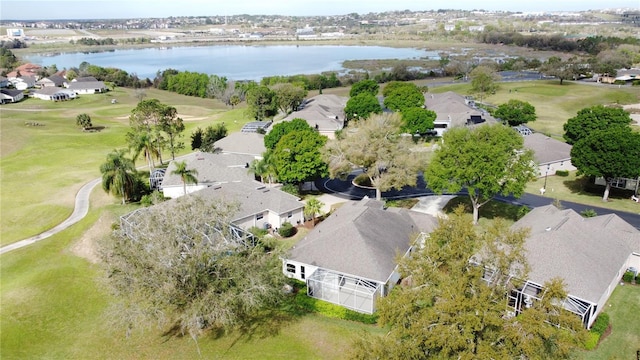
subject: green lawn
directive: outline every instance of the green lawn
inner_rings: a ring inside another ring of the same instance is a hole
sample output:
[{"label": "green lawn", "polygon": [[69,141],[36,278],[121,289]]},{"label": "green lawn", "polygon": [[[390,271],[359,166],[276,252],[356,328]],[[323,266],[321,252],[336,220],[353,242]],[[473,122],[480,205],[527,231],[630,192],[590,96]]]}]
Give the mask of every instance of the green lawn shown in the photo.
[{"label": "green lawn", "polygon": [[[570,82],[560,85],[558,80],[550,80],[548,81],[533,81],[500,83],[497,93],[484,98],[483,102],[495,105],[499,105],[511,99],[515,99],[529,102],[536,108],[537,120],[527,125],[535,130],[561,139],[564,132],[562,125],[570,118],[575,116],[580,109],[599,104],[628,104],[640,102],[640,87],[594,86]],[[430,88],[431,92],[438,93],[449,91],[454,91],[463,94],[472,94],[470,83],[441,86]]]},{"label": "green lawn", "polygon": [[[112,149],[126,147],[124,137],[129,125],[128,117],[138,101],[133,90],[117,88],[111,93],[95,95],[86,95],[72,101],[56,103],[37,99],[28,99],[20,103],[4,105],[0,108],[2,123],[0,131],[1,152],[0,165],[2,169],[0,184],[2,199],[0,210],[1,245],[5,245],[39,233],[56,225],[68,217],[73,209],[75,194],[84,183],[100,176],[99,166]],[[215,100],[182,96],[152,89],[147,89],[147,98],[159,98],[162,102],[175,106],[185,121],[186,128],[184,140],[187,148],[180,153],[190,152],[190,134],[196,126],[203,127],[223,121],[230,131],[237,131],[249,120],[245,117],[243,108],[230,110]],[[80,112],[91,115],[93,125],[103,129],[98,132],[82,132],[75,126],[75,118]],[[42,126],[27,126],[26,123],[38,123]],[[144,160],[140,159],[137,165],[145,165]],[[111,104],[111,99],[118,99],[116,104]],[[166,152],[163,159],[168,159],[170,155]]]},{"label": "green lawn", "polygon": [[602,340],[596,349],[588,352],[586,351],[580,353],[579,358],[585,360],[618,360],[635,359],[636,352],[640,350],[640,320],[638,316],[640,313],[640,285],[627,285],[619,286],[615,289],[606,306],[604,311],[609,314],[612,328],[612,333]]},{"label": "green lawn", "polygon": [[[111,205],[101,210],[92,210],[87,218],[64,232],[26,248],[3,254],[0,263],[0,298],[2,305],[0,309],[0,356],[5,359],[199,359],[197,344],[189,337],[163,336],[163,329],[135,330],[127,338],[125,329],[113,322],[109,304],[113,300],[104,287],[105,275],[101,267],[75,255],[70,249],[101,216],[109,222],[117,215],[132,210],[130,206]],[[352,341],[364,331],[379,334],[384,331],[374,326],[323,317],[318,315],[307,315],[275,325],[271,324],[256,328],[253,333],[233,333],[219,337],[203,336],[198,343],[204,359],[343,359]]]}]

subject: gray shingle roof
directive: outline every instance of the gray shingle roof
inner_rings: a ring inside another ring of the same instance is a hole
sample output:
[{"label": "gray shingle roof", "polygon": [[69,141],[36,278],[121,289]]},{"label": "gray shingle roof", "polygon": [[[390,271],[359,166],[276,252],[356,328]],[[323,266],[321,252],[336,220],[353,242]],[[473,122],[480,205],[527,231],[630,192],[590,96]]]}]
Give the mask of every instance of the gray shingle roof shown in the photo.
[{"label": "gray shingle roof", "polygon": [[527,258],[531,268],[529,280],[541,284],[555,277],[564,278],[568,293],[588,301],[597,303],[633,251],[640,252],[640,232],[614,214],[599,216],[592,218],[584,218],[571,209],[560,210],[550,205],[534,209],[512,226],[516,228],[531,228],[531,233],[526,243]]},{"label": "gray shingle roof", "polygon": [[73,82],[69,83],[68,89],[73,90],[94,89],[105,89],[106,87],[103,81],[81,81],[79,82]]},{"label": "gray shingle roof", "polygon": [[193,193],[193,195],[208,199],[216,198],[228,201],[238,202],[240,205],[240,211],[234,216],[233,221],[241,219],[268,210],[282,215],[292,211],[300,209],[304,207],[304,203],[300,202],[298,198],[290,194],[275,188],[269,188],[264,186],[264,184],[254,181],[246,181],[242,182],[235,182],[218,185]]},{"label": "gray shingle roof", "polygon": [[[199,184],[212,184],[228,182],[253,180],[254,176],[248,173],[247,164],[254,160],[256,156],[248,155],[198,152],[189,155],[179,161],[185,161],[188,169],[194,169],[198,172],[197,177]],[[182,182],[179,176],[171,173],[177,168],[173,160],[169,165],[163,179],[163,186],[182,186]]]},{"label": "gray shingle roof", "polygon": [[468,120],[473,116],[480,116],[484,119],[486,123],[492,124],[497,122],[492,116],[478,109],[467,105],[465,98],[460,95],[450,91],[438,94],[434,93],[425,94],[425,106],[430,110],[434,111],[437,115],[436,121],[451,121],[451,127],[465,126]]},{"label": "gray shingle roof", "polygon": [[524,136],[524,145],[525,147],[534,151],[534,157],[536,162],[540,165],[566,160],[570,160],[571,145],[549,137],[540,133],[534,133],[530,135]]},{"label": "gray shingle roof", "polygon": [[294,112],[287,116],[284,120],[289,121],[296,118],[300,118],[306,120],[309,125],[314,128],[317,126],[319,131],[333,131],[341,129],[344,124],[344,109],[348,98],[344,97],[340,97],[332,94],[321,94],[308,99],[302,104],[299,110]]},{"label": "gray shingle roof", "polygon": [[215,147],[220,149],[221,152],[226,153],[243,154],[247,155],[260,156],[266,151],[264,144],[264,135],[252,132],[235,132],[219,140],[215,143]]},{"label": "gray shingle roof", "polygon": [[384,209],[382,202],[366,199],[356,202],[350,202],[343,205],[314,229],[291,250],[289,259],[356,276],[385,283],[395,268],[397,255],[404,255],[409,248],[412,236],[420,232],[430,232],[437,224],[437,220],[430,215],[412,212],[405,209],[392,208]]}]

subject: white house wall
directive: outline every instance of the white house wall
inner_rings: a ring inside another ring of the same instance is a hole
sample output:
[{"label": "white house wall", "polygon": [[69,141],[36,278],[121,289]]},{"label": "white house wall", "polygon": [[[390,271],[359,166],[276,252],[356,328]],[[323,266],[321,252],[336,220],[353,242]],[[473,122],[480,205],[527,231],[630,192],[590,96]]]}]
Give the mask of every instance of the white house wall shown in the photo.
[{"label": "white house wall", "polygon": [[574,166],[573,166],[570,160],[561,161],[545,164],[539,165],[539,177],[545,177],[545,173],[548,176],[554,176],[557,170],[566,171],[574,171],[578,169]]},{"label": "white house wall", "polygon": [[[184,189],[183,184],[179,186],[169,186],[163,187],[163,193],[165,197],[172,198],[176,198],[180,197],[184,195]],[[204,189],[209,186],[205,184],[199,184],[197,185],[187,185],[186,189],[188,194]]]},{"label": "white house wall", "polygon": [[[293,278],[305,282],[307,278],[311,276],[318,268],[318,267],[311,265],[289,260],[283,259],[282,266],[282,270],[284,275],[290,278]],[[304,278],[302,275],[302,267],[304,267]],[[294,272],[287,270],[294,270]],[[286,265],[290,265],[289,267]]]}]

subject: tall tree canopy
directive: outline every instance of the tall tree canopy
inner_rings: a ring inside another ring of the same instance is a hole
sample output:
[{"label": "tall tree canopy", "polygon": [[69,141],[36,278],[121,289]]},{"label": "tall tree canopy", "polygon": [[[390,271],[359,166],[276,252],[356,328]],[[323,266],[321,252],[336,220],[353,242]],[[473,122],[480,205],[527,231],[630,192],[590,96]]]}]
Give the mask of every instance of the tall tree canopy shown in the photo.
[{"label": "tall tree canopy", "polygon": [[610,107],[606,107],[602,105],[597,105],[579,110],[576,116],[567,120],[563,127],[565,132],[564,139],[570,144],[575,144],[581,139],[586,137],[593,132],[599,130],[604,130],[617,126],[627,127],[631,124],[632,120],[629,113],[620,108]]},{"label": "tall tree canopy", "polygon": [[254,118],[255,120],[262,121],[272,117],[276,114],[277,109],[275,99],[275,92],[266,86],[256,86],[249,89],[246,95],[247,106],[247,111],[250,117]]},{"label": "tall tree canopy", "polygon": [[170,173],[172,174],[180,176],[181,180],[183,184],[183,195],[187,195],[187,191],[186,187],[187,183],[193,184],[197,184],[198,181],[197,176],[198,173],[196,169],[188,169],[187,166],[186,161],[181,161],[179,162],[175,162],[175,169]]},{"label": "tall tree canopy", "polygon": [[313,130],[304,119],[299,118],[295,118],[290,121],[286,121],[280,122],[272,127],[270,132],[264,136],[264,144],[267,149],[273,149],[283,136],[291,132],[301,130]]},{"label": "tall tree canopy", "polygon": [[285,114],[289,114],[297,109],[301,105],[308,93],[308,91],[303,87],[288,83],[282,83],[273,86],[272,89],[274,92],[274,101],[278,109]]},{"label": "tall tree canopy", "polygon": [[574,144],[571,150],[571,162],[577,168],[579,173],[591,176],[602,177],[607,181],[602,201],[607,201],[613,180],[618,177],[627,178],[635,178],[640,177],[640,133],[633,132],[630,127],[615,126],[604,130],[596,130]]},{"label": "tall tree canopy", "polygon": [[460,127],[448,130],[445,134],[424,174],[425,179],[429,188],[438,193],[446,191],[454,193],[466,188],[469,194],[473,209],[473,222],[477,223],[479,215],[477,210],[498,194],[518,197],[522,195],[527,182],[535,178],[536,170],[534,165],[533,152],[524,148],[523,137],[511,128],[499,124],[490,126],[486,125],[473,128]]},{"label": "tall tree canopy", "polygon": [[357,82],[353,84],[350,90],[349,97],[353,97],[361,93],[367,93],[374,96],[377,96],[379,89],[378,83],[371,79],[366,79]]},{"label": "tall tree canopy", "polygon": [[353,127],[343,132],[343,138],[330,140],[323,150],[324,159],[329,165],[329,175],[333,178],[344,178],[357,168],[361,168],[369,178],[372,185],[376,190],[376,198],[380,201],[382,192],[392,189],[400,189],[407,185],[416,185],[420,163],[421,153],[412,151],[412,143],[410,139],[401,135],[402,120],[398,114],[383,114],[379,115],[373,115],[367,119],[361,120]]},{"label": "tall tree canopy", "polygon": [[541,68],[541,72],[549,76],[554,76],[560,80],[560,85],[562,85],[564,80],[573,78],[577,74],[576,71],[577,68],[576,63],[578,62],[577,58],[573,57],[564,61],[560,58],[556,56],[551,56],[546,62],[542,64]]},{"label": "tall tree canopy", "polygon": [[348,121],[353,120],[364,119],[368,118],[372,114],[378,114],[382,112],[382,108],[377,98],[369,93],[363,92],[349,99],[344,110],[345,112],[345,120]]},{"label": "tall tree canopy", "polygon": [[425,102],[424,95],[418,86],[410,82],[393,82],[385,87],[384,94],[384,105],[388,108],[394,111],[403,111],[410,108],[418,108],[423,106]]},{"label": "tall tree canopy", "polygon": [[[400,259],[399,270],[407,280],[407,285],[396,286],[388,297],[379,300],[379,323],[389,329],[385,336],[368,335],[355,344],[352,357],[356,359],[564,359],[569,357],[573,349],[583,344],[586,334],[578,317],[552,305],[567,296],[559,279],[545,284],[545,296],[515,317],[506,316],[506,295],[515,287],[509,278],[526,279],[526,265],[524,245],[527,231],[511,231],[500,221],[480,236],[471,225],[467,216],[459,210],[447,220],[440,220],[440,226],[427,237],[415,239],[413,256]],[[483,278],[485,266],[493,271],[492,283],[487,283]]]},{"label": "tall tree canopy", "polygon": [[536,117],[535,107],[527,102],[515,99],[511,99],[506,103],[499,105],[493,114],[496,117],[501,119],[505,123],[511,126],[516,126],[535,121]]},{"label": "tall tree canopy", "polygon": [[478,93],[482,96],[486,96],[488,94],[493,94],[498,89],[498,85],[496,82],[500,80],[500,76],[496,72],[495,70],[487,66],[481,65],[475,68],[471,71],[469,75],[471,78],[471,87],[473,92]]},{"label": "tall tree canopy", "polygon": [[280,261],[276,252],[267,254],[261,247],[246,246],[234,240],[228,225],[238,206],[213,199],[206,202],[197,196],[184,196],[173,202],[145,209],[144,216],[138,216],[134,227],[129,229],[131,238],[122,231],[116,231],[102,246],[104,262],[108,268],[108,282],[117,300],[113,314],[120,321],[132,327],[143,327],[154,324],[166,330],[177,329],[179,333],[189,334],[195,338],[208,329],[232,330],[240,326],[250,325],[258,314],[264,316],[265,310],[274,308],[283,295],[282,288],[284,278],[281,273]]},{"label": "tall tree canopy", "polygon": [[416,108],[409,108],[402,111],[402,130],[407,133],[412,134],[418,134],[422,136],[428,133],[429,131],[434,129],[434,122],[438,114],[432,111],[418,107]]},{"label": "tall tree canopy", "polygon": [[323,161],[319,150],[325,145],[327,138],[314,130],[297,130],[288,133],[279,140],[276,146],[272,151],[273,161],[277,174],[278,180],[282,182],[301,185],[304,182],[327,176],[327,164]]}]

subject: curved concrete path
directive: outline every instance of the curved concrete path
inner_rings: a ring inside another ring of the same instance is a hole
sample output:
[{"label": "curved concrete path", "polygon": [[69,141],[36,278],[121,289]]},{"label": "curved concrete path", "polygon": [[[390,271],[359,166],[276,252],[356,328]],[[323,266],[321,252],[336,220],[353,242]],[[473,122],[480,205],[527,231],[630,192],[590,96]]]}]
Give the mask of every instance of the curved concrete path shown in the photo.
[{"label": "curved concrete path", "polygon": [[90,202],[90,194],[94,187],[101,183],[101,178],[97,178],[82,186],[76,195],[74,211],[66,220],[49,230],[43,232],[35,236],[4,246],[0,248],[0,254],[3,254],[7,252],[27,246],[47,238],[64,230],[84,218],[88,213]]}]

